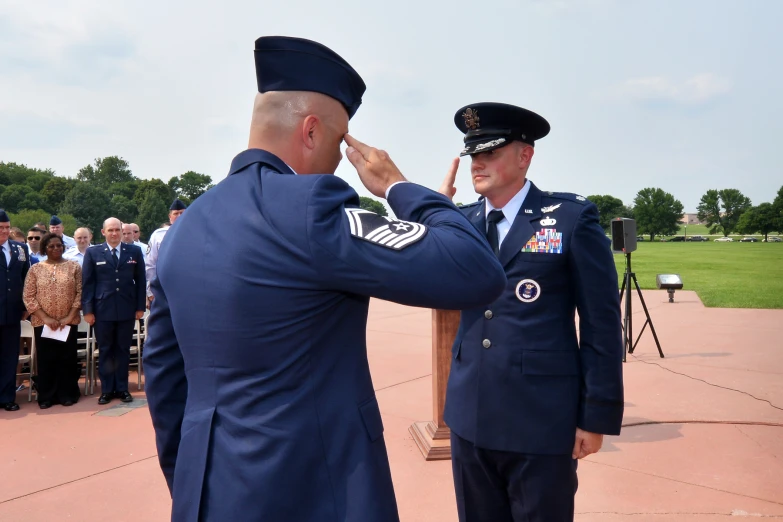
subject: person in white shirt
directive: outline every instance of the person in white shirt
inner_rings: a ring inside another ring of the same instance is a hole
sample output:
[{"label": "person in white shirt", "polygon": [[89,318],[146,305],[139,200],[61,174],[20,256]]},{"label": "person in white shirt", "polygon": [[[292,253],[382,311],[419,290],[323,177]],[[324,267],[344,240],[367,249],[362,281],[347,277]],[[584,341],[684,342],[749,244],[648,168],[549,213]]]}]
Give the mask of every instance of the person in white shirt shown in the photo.
[{"label": "person in white shirt", "polygon": [[77,262],[81,266],[82,266],[85,253],[87,249],[91,244],[92,234],[89,228],[84,227],[76,229],[74,233],[74,240],[76,244],[75,246],[70,248],[63,254],[63,258]]},{"label": "person in white shirt", "polygon": [[46,231],[36,226],[27,231],[27,243],[30,253],[31,258],[35,259],[39,262],[48,259],[44,252],[40,252],[40,242]]},{"label": "person in white shirt", "polygon": [[127,223],[123,223],[122,226],[121,238],[122,243],[129,244],[134,244],[132,228],[131,224]]},{"label": "person in white shirt", "polygon": [[169,223],[154,231],[150,237],[148,246],[144,258],[145,262],[147,285],[147,309],[154,298],[149,286],[156,276],[156,266],[159,249],[165,234],[187,207],[182,201],[177,198],[173,202],[170,207],[169,214]]},{"label": "person in white shirt", "polygon": [[50,218],[49,228],[49,232],[61,237],[63,243],[66,250],[71,247],[76,245],[75,239],[64,234],[64,228],[61,220],[58,216],[54,215]]},{"label": "person in white shirt", "polygon": [[148,247],[148,245],[140,241],[140,227],[135,223],[131,223],[132,230],[133,234],[133,243],[141,248],[146,260],[146,254]]}]

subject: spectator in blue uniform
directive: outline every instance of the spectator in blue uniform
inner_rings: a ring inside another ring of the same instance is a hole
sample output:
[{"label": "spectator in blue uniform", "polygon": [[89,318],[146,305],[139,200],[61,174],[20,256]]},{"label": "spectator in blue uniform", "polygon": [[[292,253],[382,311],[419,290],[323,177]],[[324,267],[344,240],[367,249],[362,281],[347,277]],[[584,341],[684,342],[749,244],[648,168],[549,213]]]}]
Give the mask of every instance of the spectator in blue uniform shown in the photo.
[{"label": "spectator in blue uniform", "polygon": [[25,311],[23,303],[23,291],[24,281],[30,266],[30,256],[26,245],[9,239],[11,226],[9,217],[5,211],[0,208],[0,272],[5,272],[5,277],[0,277],[0,337],[0,408],[10,411],[18,411],[19,407],[15,400],[17,387],[16,380],[16,371],[20,346],[21,328],[21,321]]},{"label": "spectator in blue uniform", "polygon": [[[304,522],[395,522],[399,520],[383,434],[383,426],[370,375],[366,351],[366,323],[370,296],[421,307],[471,308],[497,298],[506,283],[502,268],[483,238],[451,202],[438,193],[406,180],[386,154],[347,136],[349,120],[358,109],[366,85],[346,60],[319,43],[296,38],[264,37],[256,40],[255,57],[258,88],[247,149],[234,158],[227,178],[195,201],[167,233],[158,261],[144,359],[148,401],[157,439],[159,460],[173,498],[172,520],[258,520]],[[339,148],[345,138],[348,156],[368,191],[386,198],[397,219],[388,218],[360,209],[358,194],[334,173],[342,156]],[[221,242],[224,230],[243,230],[243,241]]]},{"label": "spectator in blue uniform", "polygon": [[[547,135],[551,127],[543,117],[522,108],[498,103],[479,103],[461,108],[455,115],[455,123],[464,136],[462,155],[470,155],[473,187],[483,198],[461,210],[487,239],[507,273],[507,288],[497,300],[484,306],[463,308],[453,353],[444,417],[451,430],[453,474],[460,522],[557,522],[573,520],[577,461],[601,449],[603,434],[619,434],[623,415],[622,346],[617,275],[608,240],[599,224],[597,207],[576,194],[540,191],[527,177],[536,141]],[[453,174],[445,180],[440,192],[450,197],[454,195]],[[575,310],[579,316],[579,337],[575,325]]]},{"label": "spectator in blue uniform", "polygon": [[134,399],[128,390],[128,374],[130,351],[135,321],[142,318],[145,310],[145,292],[146,284],[143,255],[139,247],[121,243],[121,222],[113,217],[104,221],[102,233],[106,239],[105,243],[88,248],[82,263],[83,275],[82,306],[85,322],[94,326],[96,339],[99,349],[98,370],[101,383],[101,393],[97,404],[107,404],[114,398],[118,398],[123,402],[130,402]]}]

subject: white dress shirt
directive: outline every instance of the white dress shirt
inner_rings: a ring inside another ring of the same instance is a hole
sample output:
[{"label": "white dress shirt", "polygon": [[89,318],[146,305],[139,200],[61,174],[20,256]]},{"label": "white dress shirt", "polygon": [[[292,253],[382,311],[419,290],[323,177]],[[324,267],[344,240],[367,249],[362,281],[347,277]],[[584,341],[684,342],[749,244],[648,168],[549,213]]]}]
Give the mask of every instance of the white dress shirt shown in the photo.
[{"label": "white dress shirt", "polygon": [[65,251],[62,257],[65,259],[75,261],[81,266],[83,266],[84,255],[79,250],[77,246],[74,246]]},{"label": "white dress shirt", "polygon": [[[516,194],[512,198],[501,210],[505,218],[497,223],[498,235],[498,247],[501,247],[503,241],[510,229],[530,189],[530,181],[526,180],[522,189]],[[486,197],[485,200],[485,219],[491,211],[495,209]]]}]

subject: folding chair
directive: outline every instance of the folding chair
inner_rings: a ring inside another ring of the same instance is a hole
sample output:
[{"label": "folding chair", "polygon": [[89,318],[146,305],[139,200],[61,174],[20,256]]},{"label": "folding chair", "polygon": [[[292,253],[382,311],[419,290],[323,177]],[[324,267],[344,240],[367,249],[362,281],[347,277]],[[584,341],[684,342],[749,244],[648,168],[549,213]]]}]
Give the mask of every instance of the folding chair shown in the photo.
[{"label": "folding chair", "polygon": [[93,338],[92,329],[82,316],[81,321],[77,328],[79,333],[83,333],[87,335],[85,337],[79,336],[77,340],[77,357],[79,360],[84,359],[85,368],[84,375],[85,373],[84,395],[88,395],[88,387],[91,381],[90,368],[92,354]]},{"label": "folding chair", "polygon": [[[29,378],[30,384],[28,388],[28,402],[32,401],[33,376],[37,374],[35,373],[36,353],[36,346],[34,332],[31,322],[23,319],[21,322],[21,338],[30,338],[30,355],[19,355],[19,362],[23,364],[28,362],[30,373],[24,372],[17,374],[17,376],[28,376]],[[37,396],[37,389],[36,391],[36,398]]]},{"label": "folding chair", "polygon": [[137,389],[141,390],[141,382],[143,370],[142,355],[142,349],[146,334],[147,319],[149,314],[149,310],[146,310],[142,319],[144,322],[144,328],[142,329],[140,320],[136,320],[134,330],[133,339],[136,343],[131,345],[130,352],[131,355],[136,355],[136,362],[128,365],[137,367]]},{"label": "folding chair", "polygon": [[94,388],[99,355],[99,350],[95,334],[94,328],[90,328],[90,333],[89,337],[91,344],[91,348],[88,348],[89,356],[89,363],[88,363],[90,378],[89,376],[90,384],[90,394],[94,395]]}]

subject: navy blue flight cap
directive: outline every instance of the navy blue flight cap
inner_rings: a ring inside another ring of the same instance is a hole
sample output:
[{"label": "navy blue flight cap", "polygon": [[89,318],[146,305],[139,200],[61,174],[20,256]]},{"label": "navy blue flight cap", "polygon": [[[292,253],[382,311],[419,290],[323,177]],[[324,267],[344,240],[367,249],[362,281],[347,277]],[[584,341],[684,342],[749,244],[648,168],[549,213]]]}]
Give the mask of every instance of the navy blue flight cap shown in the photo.
[{"label": "navy blue flight cap", "polygon": [[2,209],[0,209],[0,222],[10,222],[10,219],[6,212]]},{"label": "navy blue flight cap", "polygon": [[507,145],[513,141],[520,141],[533,146],[537,140],[546,136],[550,130],[550,125],[543,117],[529,110],[508,104],[489,102],[483,102],[465,106],[458,110],[454,117],[455,124],[460,131],[464,133],[464,147],[460,154],[462,156],[485,152]]},{"label": "navy blue flight cap", "polygon": [[170,211],[175,210],[185,210],[187,207],[180,199],[176,198],[175,199],[172,203],[169,209]]},{"label": "navy blue flight cap", "polygon": [[255,42],[255,62],[258,91],[262,93],[270,91],[305,91],[322,93],[339,101],[345,108],[350,118],[355,114],[360,105],[366,86],[359,74],[340,56],[322,44],[305,39],[279,36],[259,37]]},{"label": "navy blue flight cap", "polygon": [[62,224],[62,220],[57,216],[56,215],[52,215],[50,220],[49,225],[58,225]]}]

